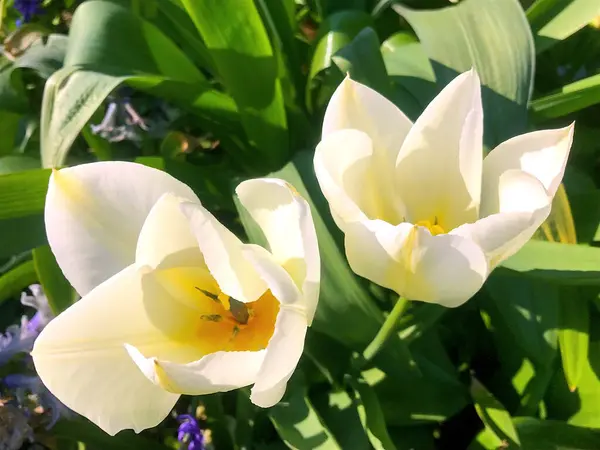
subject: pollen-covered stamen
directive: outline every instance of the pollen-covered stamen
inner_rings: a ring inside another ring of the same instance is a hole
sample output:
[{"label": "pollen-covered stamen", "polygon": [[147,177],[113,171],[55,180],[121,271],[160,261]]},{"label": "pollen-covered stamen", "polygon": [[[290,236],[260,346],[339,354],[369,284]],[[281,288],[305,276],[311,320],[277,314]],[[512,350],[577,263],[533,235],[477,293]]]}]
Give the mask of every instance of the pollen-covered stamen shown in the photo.
[{"label": "pollen-covered stamen", "polygon": [[[221,304],[231,315],[236,322],[241,325],[247,325],[249,320],[252,315],[252,311],[242,302],[226,295],[222,293],[217,294],[195,287],[200,292],[210,299]],[[202,320],[219,321],[223,318],[215,313],[211,315],[205,315],[201,316]]]},{"label": "pollen-covered stamen", "polygon": [[415,223],[416,226],[420,226],[428,229],[432,235],[446,234],[445,233],[445,231],[442,226],[439,225],[438,217],[436,216],[435,216],[433,221],[427,220],[422,220]]}]

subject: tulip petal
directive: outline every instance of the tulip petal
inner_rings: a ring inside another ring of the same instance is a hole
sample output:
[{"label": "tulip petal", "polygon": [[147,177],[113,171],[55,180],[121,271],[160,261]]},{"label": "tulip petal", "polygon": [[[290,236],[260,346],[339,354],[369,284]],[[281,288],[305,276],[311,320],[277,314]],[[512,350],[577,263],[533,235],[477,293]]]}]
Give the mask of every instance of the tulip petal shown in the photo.
[{"label": "tulip petal", "polygon": [[128,345],[127,350],[132,358],[151,382],[169,392],[188,395],[204,395],[219,392],[225,392],[250,385],[255,382],[257,374],[264,360],[265,350],[257,351],[235,351],[231,352],[221,351],[210,354],[197,361],[186,364],[180,364],[144,357],[141,352],[132,346]]},{"label": "tulip petal", "polygon": [[164,172],[138,164],[125,162],[98,162],[54,171],[51,177],[46,199],[45,216],[46,231],[49,243],[60,267],[71,284],[82,296],[110,277],[134,262],[138,235],[149,212],[158,199],[167,191],[192,201],[198,199],[189,187]]},{"label": "tulip petal", "polygon": [[256,377],[256,381],[252,389],[250,399],[255,405],[265,408],[273,406],[280,401],[284,394],[288,381],[291,377],[298,363],[303,351],[307,325],[306,316],[300,311],[282,305],[275,326],[275,331],[267,347],[264,362]]},{"label": "tulip petal", "polygon": [[193,331],[194,316],[176,301],[171,301],[155,283],[145,285],[147,278],[140,269],[130,266],[100,285],[49,323],[36,340],[32,354],[37,373],[50,391],[68,407],[90,419],[109,434],[114,434],[123,429],[132,428],[137,432],[155,426],[166,417],[178,398],[148,381],[125,350],[124,343],[130,342],[149,354],[180,362],[194,361],[203,355],[184,343],[183,336]]},{"label": "tulip petal", "polygon": [[384,189],[382,184],[386,171],[378,170],[375,164],[373,143],[369,136],[361,131],[348,129],[338,131],[327,136],[317,146],[314,158],[314,165],[315,173],[321,189],[328,202],[337,225],[343,230],[346,223],[369,218],[386,220],[391,223],[395,223],[403,216],[403,207],[395,195],[395,190],[391,187]]},{"label": "tulip petal", "polygon": [[412,123],[398,107],[376,91],[358,82],[346,77],[333,94],[326,109],[323,123],[322,134],[323,139],[330,134],[343,129],[354,129],[365,132],[373,141],[375,145],[387,159],[389,166],[393,165],[402,144],[411,127]]},{"label": "tulip petal", "polygon": [[476,73],[472,70],[458,76],[446,86],[428,106],[417,120],[406,138],[396,161],[396,185],[406,209],[405,221],[415,223],[422,221],[436,222],[447,232],[464,223],[474,222],[477,218],[480,200],[483,149],[482,145],[483,117],[479,79]]},{"label": "tulip petal", "polygon": [[561,129],[537,131],[517,136],[502,143],[491,151],[484,160],[483,169],[482,208],[481,217],[498,212],[498,194],[500,176],[509,170],[521,170],[531,175],[539,180],[547,191],[550,201],[554,196],[563,176],[574,133],[574,124]]},{"label": "tulip petal", "polygon": [[243,252],[244,245],[236,236],[220,223],[199,203],[186,202],[181,204],[181,210],[191,223],[192,232],[195,236],[208,268],[223,293],[242,302],[249,302],[257,300],[267,289],[265,283],[258,275],[251,263],[244,257]]},{"label": "tulip petal", "polygon": [[236,191],[242,203],[263,231],[268,241],[271,253],[277,263],[285,268],[303,294],[304,301],[312,307],[311,321],[318,301],[320,277],[320,261],[318,243],[311,212],[308,203],[287,182],[277,179],[254,179],[242,183],[237,187]]},{"label": "tulip petal", "polygon": [[508,170],[500,176],[497,210],[502,212],[492,214],[471,224],[465,224],[455,229],[450,233],[471,239],[481,247],[487,257],[490,271],[500,263],[518,251],[533,235],[537,229],[549,215],[551,208],[551,201],[546,192],[545,188],[537,178],[521,170]]},{"label": "tulip petal", "polygon": [[253,265],[257,272],[267,285],[274,297],[282,304],[303,306],[304,302],[301,293],[288,272],[282,266],[278,264],[270,253],[259,245],[247,244],[244,247],[244,255]]},{"label": "tulip petal", "polygon": [[136,252],[136,264],[141,265],[146,265],[153,268],[166,269],[176,267],[206,267],[196,239],[192,233],[189,220],[182,214],[180,206],[184,200],[171,194],[164,194],[157,202],[151,210],[139,234]]},{"label": "tulip petal", "polygon": [[382,221],[368,221],[354,224],[347,230],[345,240],[347,257],[351,267],[357,274],[393,290],[409,299],[441,304],[447,307],[455,307],[467,301],[480,289],[487,275],[487,263],[484,253],[478,245],[468,239],[458,236],[444,234],[432,236],[426,228],[405,223],[395,226]]}]

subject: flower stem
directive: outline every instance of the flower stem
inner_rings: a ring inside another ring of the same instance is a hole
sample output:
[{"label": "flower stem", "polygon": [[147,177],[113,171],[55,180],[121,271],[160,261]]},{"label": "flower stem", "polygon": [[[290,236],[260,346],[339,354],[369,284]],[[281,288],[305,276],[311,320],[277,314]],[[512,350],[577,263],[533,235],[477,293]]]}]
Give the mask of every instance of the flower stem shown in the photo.
[{"label": "flower stem", "polygon": [[383,347],[387,341],[396,331],[398,321],[408,307],[409,300],[401,295],[390,313],[385,320],[382,326],[372,341],[363,352],[362,362],[365,364],[371,361]]}]

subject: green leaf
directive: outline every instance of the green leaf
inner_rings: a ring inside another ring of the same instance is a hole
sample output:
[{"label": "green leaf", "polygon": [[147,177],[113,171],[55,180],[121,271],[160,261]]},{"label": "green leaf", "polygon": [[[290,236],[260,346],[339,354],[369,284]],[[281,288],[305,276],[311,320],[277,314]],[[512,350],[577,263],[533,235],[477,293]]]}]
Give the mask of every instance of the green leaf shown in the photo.
[{"label": "green leaf", "polygon": [[444,86],[458,74],[475,67],[483,85],[482,93],[485,115],[485,142],[490,148],[510,137],[523,133],[527,124],[527,106],[532,88],[534,68],[534,52],[532,35],[524,13],[518,0],[463,0],[458,5],[436,10],[413,10],[397,4],[392,7],[406,19],[415,31],[427,55],[431,59],[439,87]]},{"label": "green leaf", "polygon": [[33,256],[38,279],[43,288],[49,304],[54,314],[58,315],[72,305],[74,300],[74,293],[73,289],[63,274],[49,246],[45,245],[34,249]]},{"label": "green leaf", "polygon": [[68,151],[81,130],[104,100],[125,78],[89,71],[78,71],[71,67],[65,67],[52,75],[46,84],[42,106],[41,131],[41,140],[42,144],[41,155],[43,167],[59,167],[64,165]]},{"label": "green leaf", "polygon": [[50,171],[41,169],[0,175],[0,257],[9,256],[29,250],[46,243],[43,216],[43,212]]},{"label": "green leaf", "polygon": [[42,212],[44,207],[46,194],[51,170],[43,169],[6,174],[0,176],[0,220],[22,217]]},{"label": "green leaf", "polygon": [[414,121],[438,92],[435,82],[435,75],[431,64],[422,46],[413,35],[406,32],[399,32],[387,39],[381,46],[381,53],[393,87],[393,101],[406,115]]},{"label": "green leaf", "polygon": [[313,406],[307,395],[307,388],[303,381],[301,372],[297,371],[288,385],[284,400],[268,410],[269,416],[281,438],[289,447],[301,450],[310,450],[314,449],[327,450],[342,449],[331,432],[325,425]]},{"label": "green leaf", "polygon": [[62,420],[55,424],[52,429],[52,435],[58,438],[63,438],[84,443],[93,448],[117,450],[170,450],[165,445],[137,434],[130,430],[121,431],[117,436],[111,436],[107,434],[99,428],[84,419],[77,420]]},{"label": "green leaf", "polygon": [[564,285],[600,285],[600,248],[590,247],[582,245],[573,245],[531,240],[520,251],[502,263],[502,267],[521,273],[529,277]]},{"label": "green leaf", "polygon": [[36,282],[38,280],[33,261],[30,260],[22,263],[0,276],[0,303],[10,298],[19,294],[28,286]]},{"label": "green leaf", "polygon": [[332,58],[340,70],[344,73],[348,73],[354,81],[358,81],[369,86],[377,91],[381,94],[390,97],[391,86],[381,54],[379,50],[380,46],[379,40],[375,31],[372,28],[368,27],[361,30],[351,42],[336,53]]},{"label": "green leaf", "polygon": [[558,42],[567,38],[582,28],[589,23],[596,17],[600,15],[600,7],[597,0],[572,0],[568,2],[561,0],[537,0],[527,11],[527,17],[530,23],[535,36],[536,53],[540,53],[548,49]]},{"label": "green leaf", "polygon": [[561,297],[561,314],[560,312],[561,326],[558,335],[562,360],[563,369],[570,390],[574,391],[577,387],[579,381],[588,356],[589,338],[589,329],[590,323],[589,310],[590,304],[587,300],[582,291],[575,288],[568,289],[564,288]]},{"label": "green leaf", "polygon": [[56,71],[62,67],[66,52],[68,37],[58,34],[52,34],[46,38],[40,39],[31,45],[22,56],[18,57],[14,64],[15,68],[34,70],[38,75],[44,79],[48,78]]},{"label": "green leaf", "polygon": [[35,214],[7,219],[0,220],[0,257],[9,257],[27,251],[47,243],[45,231],[43,213],[40,212]]},{"label": "green leaf", "polygon": [[[211,85],[181,50],[152,24],[133,14],[131,10],[111,1],[91,0],[81,5],[74,16],[70,33],[69,44],[64,68],[53,74],[46,84],[42,106],[41,132],[42,142],[42,162],[44,167],[61,166],[64,162],[70,146],[80,131],[110,92],[125,81],[137,88],[168,99],[200,115],[210,114],[210,121],[225,121],[235,124],[237,116],[234,103],[228,96],[213,89]],[[234,130],[226,129],[232,135]],[[203,118],[203,124],[209,119]]]},{"label": "green leaf", "polygon": [[341,448],[360,449],[365,448],[369,448],[369,440],[366,433],[358,413],[356,402],[344,389],[341,389],[329,392],[319,392],[311,397],[312,402],[318,413],[327,427],[334,435]]},{"label": "green leaf", "polygon": [[257,147],[264,166],[271,170],[280,167],[290,156],[288,128],[281,85],[278,74],[278,66],[268,34],[255,5],[252,0],[239,0],[235,2],[223,2],[219,0],[207,0],[200,2],[189,0],[181,0],[200,33],[216,66],[219,76],[237,104],[240,111],[243,126],[249,138]]},{"label": "green leaf", "polygon": [[[587,357],[583,360],[577,388],[574,392],[570,391],[562,371],[558,371],[553,380],[545,399],[549,418],[566,420],[573,425],[595,428],[600,428],[598,420],[600,416],[600,334],[597,327],[590,326],[590,333]],[[600,318],[600,314],[592,308],[589,311],[591,324],[596,323]]]},{"label": "green leaf", "polygon": [[587,428],[574,426],[557,420],[542,420],[531,417],[516,417],[513,420],[522,442],[524,449],[547,450],[595,450],[600,448],[600,431]]},{"label": "green leaf", "polygon": [[595,75],[564,86],[563,86],[560,91],[534,100],[531,104],[531,108],[536,118],[540,119],[547,119],[564,116],[595,104],[600,103],[600,75]]},{"label": "green leaf", "polygon": [[32,170],[40,168],[40,161],[36,159],[27,156],[21,155],[10,155],[8,156],[0,157],[0,175],[4,175],[16,172],[19,172],[28,170]]},{"label": "green leaf", "polygon": [[502,442],[507,442],[513,448],[520,448],[520,440],[510,415],[499,401],[477,380],[473,377],[471,387],[471,392],[477,413],[487,429],[488,429]]},{"label": "green leaf", "polygon": [[353,10],[343,10],[335,13],[327,17],[320,25],[312,58],[309,72],[306,96],[306,101],[309,110],[316,110],[325,104],[338,83],[327,87],[324,92],[320,92],[320,84],[317,75],[334,65],[333,56],[341,49],[350,43],[362,29],[373,24],[371,16],[363,11]]},{"label": "green leaf", "polygon": [[550,367],[557,353],[557,331],[559,324],[559,288],[551,284],[526,278],[513,273],[494,273],[485,284],[493,303],[485,305],[493,322],[504,325],[500,330],[511,334],[517,344],[531,360],[543,367]]},{"label": "green leaf", "polygon": [[354,388],[358,412],[362,424],[367,432],[370,442],[374,449],[379,450],[397,450],[388,432],[384,415],[378,398],[368,381],[370,373],[366,370],[361,378],[356,379],[350,376],[347,377],[348,383]]}]

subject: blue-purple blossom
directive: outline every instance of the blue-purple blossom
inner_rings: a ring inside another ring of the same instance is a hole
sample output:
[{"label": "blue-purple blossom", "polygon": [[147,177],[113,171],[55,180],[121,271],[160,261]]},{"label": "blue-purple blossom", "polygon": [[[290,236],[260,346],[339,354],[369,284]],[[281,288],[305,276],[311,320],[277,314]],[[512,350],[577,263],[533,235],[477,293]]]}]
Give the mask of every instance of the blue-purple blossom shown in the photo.
[{"label": "blue-purple blossom", "polygon": [[204,437],[196,419],[190,415],[180,415],[178,418],[180,425],[178,429],[178,440],[182,443],[187,445],[187,450],[204,450]]},{"label": "blue-purple blossom", "polygon": [[22,15],[22,19],[18,20],[17,27],[24,23],[30,22],[33,18],[35,16],[43,13],[42,0],[15,0],[14,5],[15,9]]},{"label": "blue-purple blossom", "polygon": [[0,366],[5,364],[14,356],[19,353],[29,353],[33,346],[34,341],[46,324],[51,320],[53,316],[46,297],[40,285],[36,284],[29,286],[32,296],[22,292],[21,299],[21,303],[26,306],[29,306],[38,310],[30,320],[25,315],[21,319],[21,325],[10,325],[4,334],[0,333]]}]

